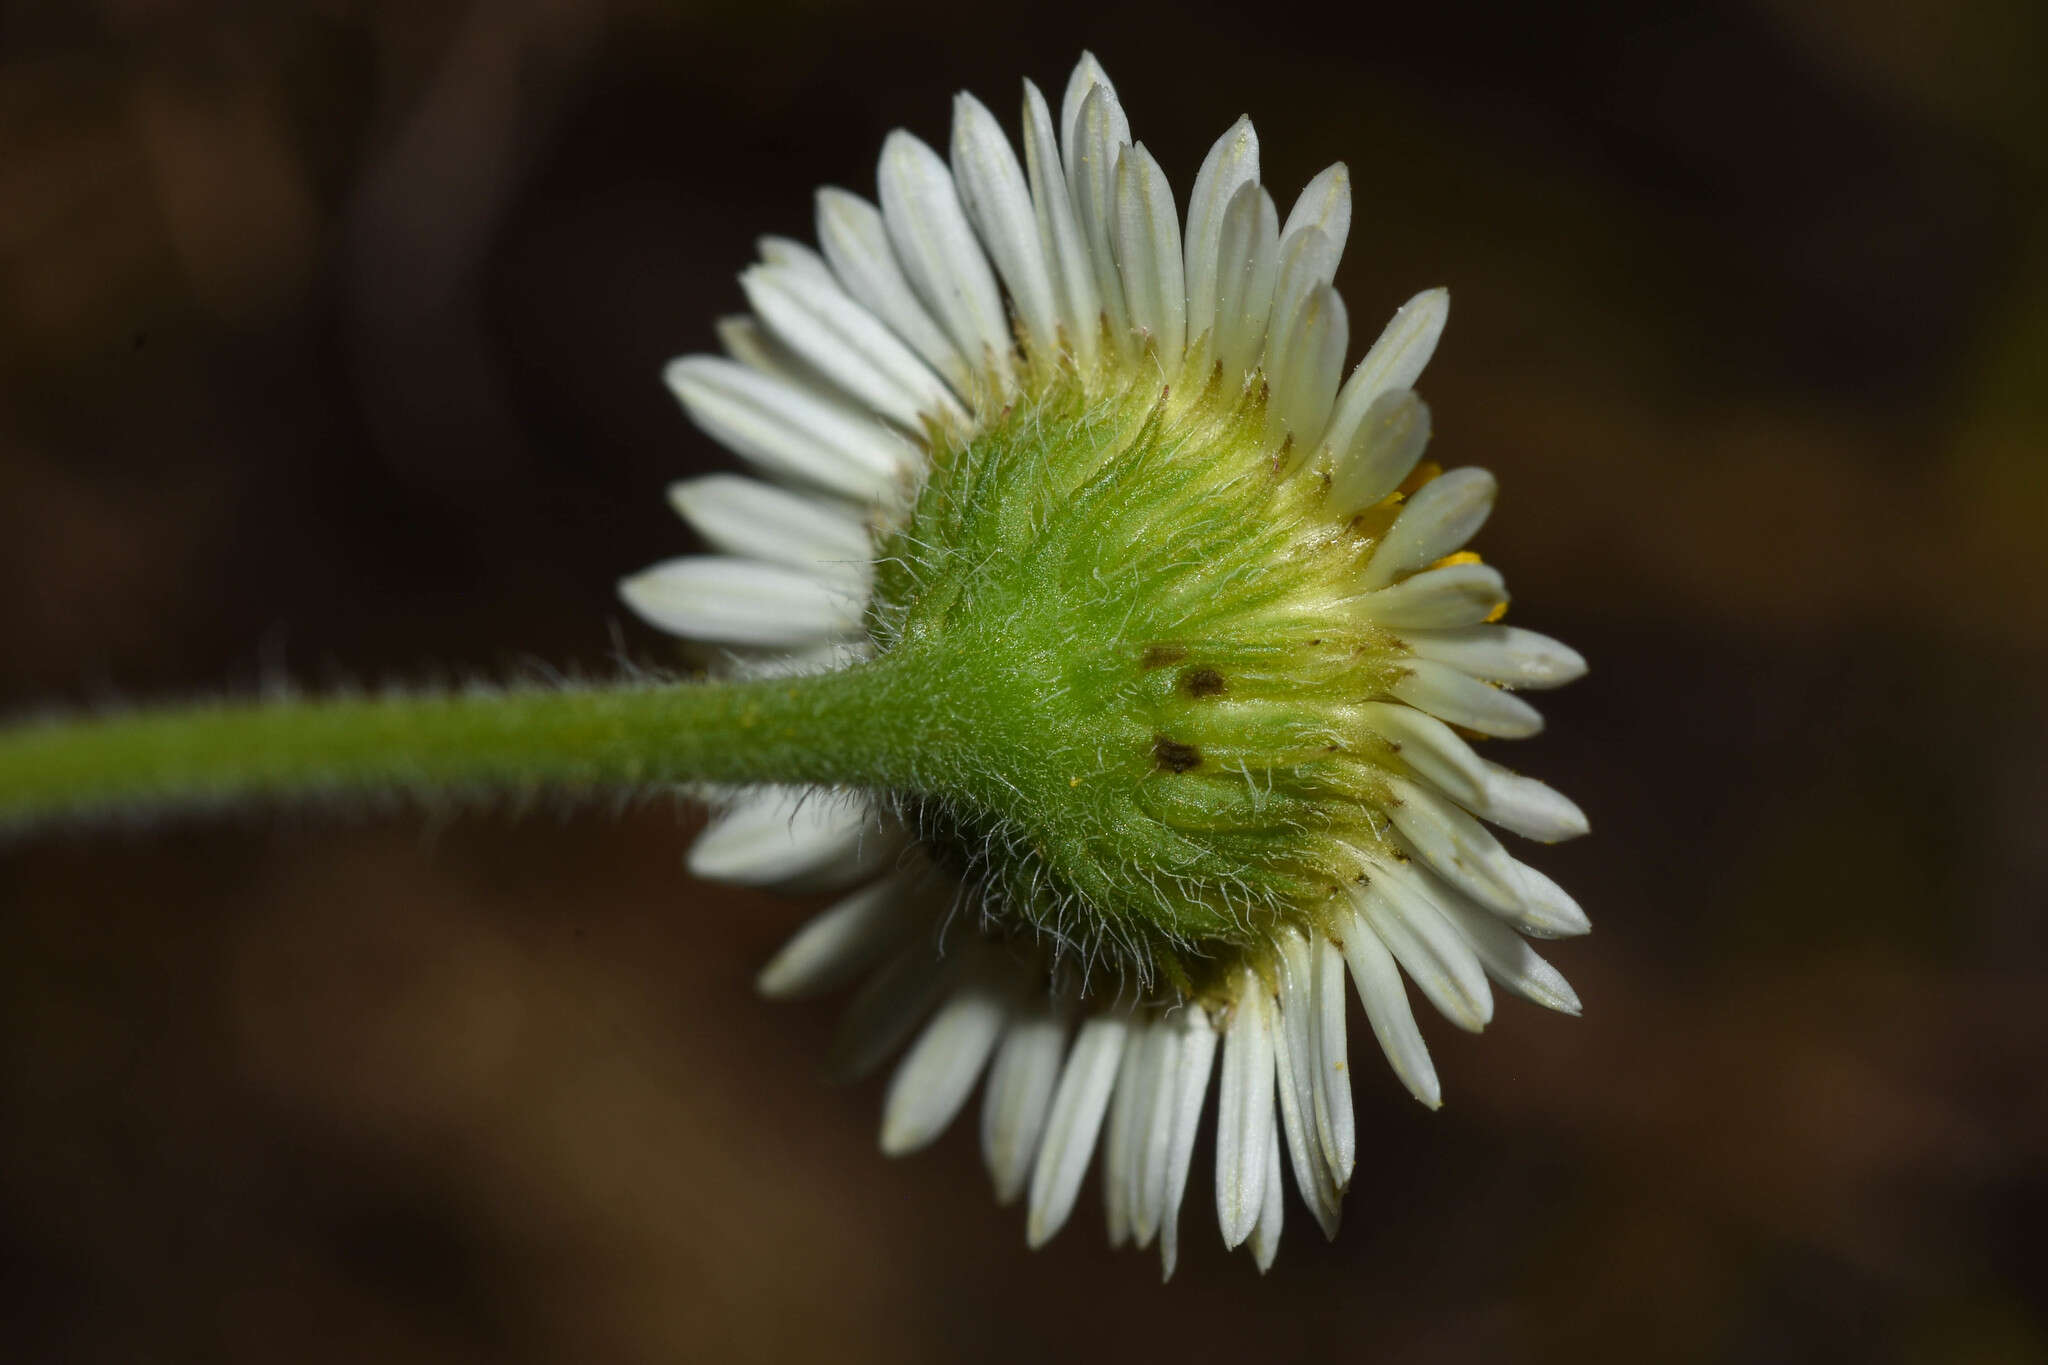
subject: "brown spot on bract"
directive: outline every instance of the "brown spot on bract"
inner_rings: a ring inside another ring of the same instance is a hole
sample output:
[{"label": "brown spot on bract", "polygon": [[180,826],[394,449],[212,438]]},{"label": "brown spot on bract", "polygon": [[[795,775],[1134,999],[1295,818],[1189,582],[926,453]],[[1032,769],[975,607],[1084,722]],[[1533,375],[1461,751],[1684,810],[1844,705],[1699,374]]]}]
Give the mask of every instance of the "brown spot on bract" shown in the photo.
[{"label": "brown spot on bract", "polygon": [[1146,647],[1141,657],[1141,664],[1147,671],[1172,665],[1186,659],[1187,651],[1185,647],[1174,644],[1151,644]]},{"label": "brown spot on bract", "polygon": [[1184,773],[1198,767],[1203,759],[1197,746],[1177,741],[1162,733],[1154,736],[1153,749],[1156,765],[1162,770],[1174,773]]},{"label": "brown spot on bract", "polygon": [[1218,696],[1226,692],[1227,684],[1222,674],[1213,668],[1197,667],[1183,673],[1180,680],[1182,688],[1191,697],[1202,698]]}]

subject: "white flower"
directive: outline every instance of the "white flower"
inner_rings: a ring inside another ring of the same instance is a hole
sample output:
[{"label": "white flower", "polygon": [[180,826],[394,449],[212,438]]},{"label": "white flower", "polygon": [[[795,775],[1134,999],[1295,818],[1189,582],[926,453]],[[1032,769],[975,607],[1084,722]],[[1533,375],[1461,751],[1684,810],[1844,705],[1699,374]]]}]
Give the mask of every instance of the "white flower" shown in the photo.
[{"label": "white flower", "polygon": [[[1332,1236],[1357,1153],[1346,1045],[1347,974],[1391,1068],[1416,1099],[1436,1108],[1440,1083],[1406,995],[1403,973],[1451,1023],[1476,1032],[1492,1018],[1491,982],[1544,1007],[1577,1014],[1572,989],[1523,939],[1584,933],[1587,919],[1556,884],[1514,858],[1480,821],[1544,842],[1585,832],[1578,808],[1548,787],[1482,758],[1464,736],[1524,737],[1541,722],[1510,689],[1557,686],[1584,672],[1580,656],[1549,638],[1495,623],[1507,597],[1498,573],[1460,550],[1490,512],[1496,485],[1484,470],[1418,471],[1430,417],[1411,390],[1442,332],[1448,296],[1432,289],[1406,304],[1341,384],[1348,326],[1333,280],[1352,212],[1344,166],[1317,175],[1282,222],[1259,178],[1258,140],[1248,120],[1231,127],[1202,163],[1184,217],[1097,63],[1084,55],[1054,121],[1038,89],[1025,83],[1022,160],[983,104],[958,97],[949,159],[901,130],[884,143],[877,205],[835,188],[818,194],[818,250],[770,237],[741,281],[752,312],[720,326],[729,358],[685,357],[666,376],[694,421],[762,476],[711,475],[673,488],[674,506],[716,553],[659,564],[623,584],[624,599],[651,624],[691,640],[744,648],[742,668],[796,673],[870,657],[890,639],[870,601],[887,537],[904,532],[937,449],[971,462],[977,438],[1059,382],[1094,397],[1142,386],[1160,413],[1193,412],[1228,441],[1254,430],[1271,484],[1304,512],[1303,545],[1361,547],[1337,589],[1289,605],[1377,643],[1305,712],[1344,753],[1349,822],[1317,827],[1330,898],[1295,916],[1219,892],[1233,919],[1258,926],[1199,984],[1138,968],[1105,987],[1088,973],[1120,945],[991,908],[983,877],[936,833],[913,838],[898,807],[848,793],[759,788],[732,795],[691,852],[693,872],[744,885],[859,888],[804,928],[760,974],[763,993],[788,999],[865,981],[848,1010],[833,1064],[857,1076],[909,1043],[888,1090],[880,1142],[891,1155],[921,1148],[948,1126],[985,1073],[981,1145],[1000,1201],[1026,1195],[1032,1246],[1059,1231],[1098,1152],[1111,1240],[1159,1244],[1170,1275],[1196,1134],[1216,1069],[1216,1207],[1225,1242],[1270,1265],[1282,1222],[1282,1148],[1306,1207]],[[1156,754],[1168,774],[1197,764],[1202,750],[1161,733]],[[1215,376],[1207,397],[1166,399],[1171,380]],[[1182,673],[1193,697],[1224,688],[1220,673]],[[1259,797],[1259,779],[1242,758],[1230,792]],[[1256,701],[1215,724],[1257,726]]]}]

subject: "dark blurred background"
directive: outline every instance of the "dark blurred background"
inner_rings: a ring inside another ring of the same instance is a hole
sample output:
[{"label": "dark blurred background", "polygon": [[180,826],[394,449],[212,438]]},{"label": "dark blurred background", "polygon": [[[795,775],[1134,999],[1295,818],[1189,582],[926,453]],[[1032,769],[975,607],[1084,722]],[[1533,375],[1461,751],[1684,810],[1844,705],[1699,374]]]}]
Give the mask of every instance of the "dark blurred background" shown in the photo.
[{"label": "dark blurred background", "polygon": [[1506,493],[1482,546],[1517,588],[1516,619],[1584,647],[1593,675],[1546,703],[1552,733],[1510,756],[1584,802],[1595,836],[1538,858],[1590,907],[1597,933],[1554,952],[1588,1005],[1577,1022],[1509,1003],[1483,1040],[1432,1027],[1449,1103],[1435,1116],[1413,1105],[1355,1037],[1363,1154],[1340,1240],[1324,1246],[1299,1207],[1269,1279],[1216,1245],[1206,1150],[1197,1159],[1180,1277],[1105,1248],[1093,1194],[1050,1250],[1026,1253],[1019,1213],[991,1205],[967,1123],[927,1155],[888,1163],[873,1150],[880,1086],[835,1091],[816,1074],[833,1010],[759,1003],[749,977],[806,907],[685,878],[691,812],[275,815],[48,839],[0,853],[0,1334],[17,1360],[1245,1359],[2022,1361],[2048,1359],[2048,778],[2048,535],[2048,10],[2031,0],[1562,8],[1467,0],[1351,8],[1341,20],[1256,4],[388,2],[216,7],[159,0],[52,0],[0,6],[0,695],[7,711],[355,679],[430,679],[659,655],[612,597],[617,576],[688,545],[661,500],[665,481],[728,459],[690,428],[657,380],[667,356],[708,347],[757,232],[808,236],[815,184],[870,190],[881,135],[902,124],[943,145],[953,90],[974,88],[1014,127],[1021,75],[1057,93],[1082,46],[1097,51],[1182,195],[1212,137],[1249,111],[1280,201],[1331,159],[1352,164],[1359,210],[1340,281],[1363,336],[1416,288],[1449,284],[1454,322],[1426,382],[1444,462],[1491,465]]}]

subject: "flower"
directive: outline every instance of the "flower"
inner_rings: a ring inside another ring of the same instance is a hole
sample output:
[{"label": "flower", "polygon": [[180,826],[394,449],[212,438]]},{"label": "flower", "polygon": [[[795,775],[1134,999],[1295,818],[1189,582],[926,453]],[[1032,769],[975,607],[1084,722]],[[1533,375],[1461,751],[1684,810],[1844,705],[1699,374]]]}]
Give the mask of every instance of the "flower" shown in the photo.
[{"label": "flower", "polygon": [[1306,1207],[1332,1237],[1357,1153],[1346,1043],[1347,973],[1396,1077],[1432,1109],[1441,1092],[1402,974],[1454,1025],[1477,1032],[1492,1018],[1491,982],[1542,1006],[1576,1015],[1577,996],[1524,939],[1584,933],[1588,920],[1557,885],[1510,854],[1481,821],[1542,842],[1583,834],[1584,816],[1553,789],[1480,757],[1469,738],[1528,736],[1541,719],[1513,690],[1570,682],[1585,666],[1565,645],[1498,621],[1507,598],[1499,573],[1463,548],[1495,501],[1491,474],[1424,463],[1430,413],[1411,390],[1442,332],[1448,296],[1432,289],[1405,304],[1341,385],[1348,321],[1332,281],[1352,214],[1345,166],[1317,175],[1282,222],[1259,178],[1257,135],[1242,119],[1213,146],[1182,213],[1093,57],[1082,57],[1054,122],[1040,91],[1024,83],[1022,162],[985,105],[958,96],[949,159],[901,130],[884,143],[877,204],[834,188],[817,195],[818,251],[774,237],[740,279],[752,312],[720,324],[727,356],[677,359],[666,376],[693,420],[762,476],[711,475],[674,486],[674,506],[716,553],[666,561],[623,583],[624,601],[657,628],[724,648],[735,672],[769,675],[926,659],[917,721],[904,730],[906,783],[730,791],[689,857],[697,875],[747,885],[858,888],[803,928],[760,974],[762,992],[785,999],[859,983],[831,1061],[859,1076],[910,1042],[889,1083],[880,1143],[892,1155],[923,1147],[950,1124],[983,1076],[982,1149],[1000,1201],[1026,1196],[1032,1246],[1058,1232],[1098,1151],[1111,1240],[1159,1245],[1170,1276],[1193,1148],[1215,1072],[1216,1209],[1225,1242],[1271,1264],[1282,1221],[1282,1148]]}]

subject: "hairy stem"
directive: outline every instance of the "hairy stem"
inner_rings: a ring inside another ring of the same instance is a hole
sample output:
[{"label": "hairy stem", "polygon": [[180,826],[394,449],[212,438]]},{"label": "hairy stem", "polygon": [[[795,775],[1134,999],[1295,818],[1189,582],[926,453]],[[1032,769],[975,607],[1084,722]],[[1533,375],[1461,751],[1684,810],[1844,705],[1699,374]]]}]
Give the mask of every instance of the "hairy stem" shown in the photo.
[{"label": "hairy stem", "polygon": [[420,796],[558,789],[643,789],[690,781],[826,783],[884,787],[904,779],[904,731],[917,728],[929,703],[916,660],[909,653],[832,673],[728,683],[627,682],[604,686],[539,687],[201,704],[96,718],[29,723],[0,730],[0,828],[22,829],[51,821],[239,803],[399,792]]}]

